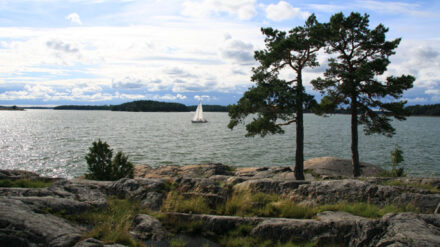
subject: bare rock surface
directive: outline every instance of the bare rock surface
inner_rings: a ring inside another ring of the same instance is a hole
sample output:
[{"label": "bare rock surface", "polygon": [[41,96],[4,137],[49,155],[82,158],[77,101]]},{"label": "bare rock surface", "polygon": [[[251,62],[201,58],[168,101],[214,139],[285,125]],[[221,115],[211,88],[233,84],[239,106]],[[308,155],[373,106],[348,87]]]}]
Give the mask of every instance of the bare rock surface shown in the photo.
[{"label": "bare rock surface", "polygon": [[0,246],[10,246],[11,242],[16,246],[72,246],[81,239],[81,234],[83,230],[77,226],[75,226],[65,220],[49,214],[42,214],[36,213],[28,206],[18,200],[2,198],[0,200]]},{"label": "bare rock surface", "polygon": [[164,240],[168,238],[170,234],[162,225],[160,221],[148,215],[142,214],[136,216],[133,220],[133,230],[129,233],[138,239],[145,241],[150,240],[159,241]]},{"label": "bare rock surface", "polygon": [[[252,228],[251,235],[263,239],[300,242],[305,241],[316,241],[318,245],[331,243],[342,244],[346,246],[440,246],[440,214],[440,194],[432,188],[440,189],[440,178],[383,178],[373,177],[383,170],[370,164],[362,163],[362,179],[350,179],[352,171],[350,161],[340,159],[325,157],[306,161],[306,168],[309,172],[306,181],[296,181],[292,167],[232,167],[221,164],[205,164],[186,166],[166,166],[154,168],[144,165],[135,167],[135,179],[121,179],[117,181],[93,181],[81,179],[53,179],[53,184],[47,188],[36,189],[28,188],[0,188],[0,246],[12,241],[19,246],[73,246],[80,247],[123,246],[121,245],[107,245],[98,239],[81,239],[81,234],[86,230],[63,219],[47,213],[61,211],[68,214],[74,214],[105,207],[109,196],[139,200],[143,206],[153,210],[159,210],[170,189],[186,197],[198,196],[204,198],[208,205],[215,206],[226,201],[234,192],[243,191],[253,194],[260,192],[279,195],[283,198],[299,204],[314,206],[344,202],[365,202],[383,206],[391,204],[400,205],[414,205],[421,213],[410,213],[390,214],[378,219],[369,219],[342,212],[323,212],[310,219],[298,219],[226,216],[200,214],[168,213],[167,216],[186,222],[199,222],[206,231],[221,235],[239,226],[247,225]],[[143,241],[149,246],[169,246],[173,235],[166,230],[157,219],[145,214],[136,216],[129,233],[137,239]],[[29,172],[0,170],[0,179],[48,179]],[[179,236],[186,240],[189,246],[217,246],[219,245],[200,236]],[[395,186],[385,185],[394,182]]]},{"label": "bare rock surface", "polygon": [[[314,175],[319,177],[330,178],[349,178],[353,177],[353,166],[351,160],[332,157],[322,157],[318,158],[314,158],[304,161],[304,170],[308,170]],[[361,170],[361,176],[368,177],[376,176],[385,170],[370,163],[360,162]]]},{"label": "bare rock surface", "polygon": [[201,222],[204,229],[205,230],[218,234],[224,234],[238,226],[243,225],[255,225],[264,220],[264,218],[260,217],[251,217],[229,216],[216,215],[200,214],[176,213],[168,213],[168,217],[173,217],[177,220],[182,220],[188,222],[192,222],[196,221]]},{"label": "bare rock surface", "polygon": [[344,179],[342,180],[334,180],[314,181],[309,184],[304,184],[298,187],[299,188],[290,194],[293,201],[300,203],[312,205],[329,204],[336,203],[340,201],[355,202],[367,202],[382,206],[391,204],[404,205],[412,205],[420,209],[421,212],[428,213],[433,213],[440,202],[440,194],[430,193],[419,193],[407,192],[404,188],[396,186],[386,186],[366,181],[350,179]]}]

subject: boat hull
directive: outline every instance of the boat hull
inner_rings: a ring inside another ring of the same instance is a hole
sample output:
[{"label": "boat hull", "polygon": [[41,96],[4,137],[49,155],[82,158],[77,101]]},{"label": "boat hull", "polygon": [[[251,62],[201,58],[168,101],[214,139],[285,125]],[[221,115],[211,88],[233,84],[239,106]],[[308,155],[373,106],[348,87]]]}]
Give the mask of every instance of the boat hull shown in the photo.
[{"label": "boat hull", "polygon": [[206,123],[209,121],[205,120],[191,120],[192,123]]}]

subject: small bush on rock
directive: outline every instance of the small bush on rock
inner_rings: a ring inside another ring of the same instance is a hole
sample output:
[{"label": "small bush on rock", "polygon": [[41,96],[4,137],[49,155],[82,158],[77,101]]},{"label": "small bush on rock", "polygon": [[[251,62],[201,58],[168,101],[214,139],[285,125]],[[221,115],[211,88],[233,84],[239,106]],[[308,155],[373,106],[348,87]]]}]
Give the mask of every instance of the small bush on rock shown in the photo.
[{"label": "small bush on rock", "polygon": [[89,148],[89,152],[85,158],[87,162],[88,166],[88,171],[85,175],[86,179],[101,180],[117,180],[125,177],[132,178],[133,174],[134,168],[132,163],[128,161],[128,157],[121,152],[118,152],[112,161],[113,151],[106,142],[102,142],[99,138],[98,142],[93,142],[91,147]]},{"label": "small bush on rock", "polygon": [[403,154],[403,152],[397,144],[394,149],[390,152],[391,160],[391,170],[385,171],[380,174],[380,176],[385,177],[405,177],[406,175],[404,168],[399,165],[404,161]]}]

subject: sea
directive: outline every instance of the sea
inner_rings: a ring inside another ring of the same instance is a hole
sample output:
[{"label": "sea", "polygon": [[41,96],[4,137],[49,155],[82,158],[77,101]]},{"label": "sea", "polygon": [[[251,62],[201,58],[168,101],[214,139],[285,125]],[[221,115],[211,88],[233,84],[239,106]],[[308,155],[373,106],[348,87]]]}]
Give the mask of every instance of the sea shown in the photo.
[{"label": "sea", "polygon": [[[69,110],[51,110],[0,111],[0,169],[18,169],[31,171],[47,176],[72,178],[84,174],[88,168],[84,158],[93,142],[99,139],[108,143],[115,153],[122,150],[133,164],[146,164],[154,167],[168,165],[183,165],[207,163],[220,163],[240,167],[248,167],[293,166],[295,151],[295,125],[285,126],[285,134],[262,137],[245,137],[245,126],[240,125],[232,130],[226,128],[230,118],[227,113],[204,112],[204,116],[208,119],[208,123],[198,124],[191,123],[193,112],[173,113],[92,111]],[[361,161],[371,163],[389,169],[391,160],[390,153],[398,145],[403,152],[404,161],[402,165],[408,174],[414,176],[440,176],[440,117],[410,117],[403,121],[393,121],[393,125],[396,129],[396,134],[391,138],[380,135],[363,135],[363,126],[359,126],[359,152]],[[305,133],[304,154],[306,159],[329,156],[351,159],[350,143],[350,116],[337,114],[323,117],[305,113],[304,122]]]}]

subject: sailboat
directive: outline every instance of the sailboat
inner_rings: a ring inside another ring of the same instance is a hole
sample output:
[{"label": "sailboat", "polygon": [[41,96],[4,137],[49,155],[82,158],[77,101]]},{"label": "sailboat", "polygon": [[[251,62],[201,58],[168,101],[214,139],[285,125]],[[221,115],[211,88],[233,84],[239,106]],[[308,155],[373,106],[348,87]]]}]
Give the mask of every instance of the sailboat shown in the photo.
[{"label": "sailboat", "polygon": [[207,121],[207,120],[203,118],[203,110],[201,101],[200,100],[196,110],[195,114],[192,120],[192,123],[206,123]]}]

